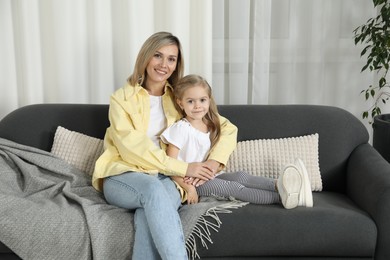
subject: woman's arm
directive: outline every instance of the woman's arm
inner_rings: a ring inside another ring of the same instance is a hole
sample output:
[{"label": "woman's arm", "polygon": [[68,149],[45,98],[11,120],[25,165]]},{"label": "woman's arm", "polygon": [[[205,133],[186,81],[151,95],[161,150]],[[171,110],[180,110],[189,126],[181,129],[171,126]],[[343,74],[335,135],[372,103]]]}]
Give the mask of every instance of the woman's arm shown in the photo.
[{"label": "woman's arm", "polygon": [[[238,128],[228,120],[220,115],[221,129],[221,135],[217,143],[210,152],[209,156],[205,163],[213,172],[215,174],[222,170],[226,164],[231,154],[235,148],[237,143],[237,136]],[[197,186],[201,185],[206,182],[201,179],[197,178],[186,178],[184,182]]]},{"label": "woman's arm", "polygon": [[136,104],[130,100],[126,100],[122,97],[113,96],[110,101],[109,114],[110,126],[107,132],[111,140],[112,144],[117,150],[122,160],[130,165],[136,166],[146,171],[151,171],[156,170],[159,172],[169,175],[185,176],[188,167],[187,163],[168,157],[162,149],[154,144],[145,131],[144,118],[145,115],[138,112],[139,110],[144,111],[142,97],[137,102],[142,104]]},{"label": "woman's arm", "polygon": [[[136,105],[130,100],[126,100],[122,97],[113,95],[110,101],[109,117],[111,125],[107,132],[110,137],[113,146],[117,149],[122,160],[129,164],[147,171],[157,171],[168,176],[181,176],[179,177],[189,176],[199,178],[203,180],[208,180],[214,177],[211,171],[204,163],[187,163],[170,157],[159,147],[155,145],[147,135],[145,129],[144,117],[146,117],[138,111],[148,111],[141,98],[135,101],[143,103]],[[140,110],[139,106],[143,107]]]},{"label": "woman's arm", "polygon": [[[227,162],[231,154],[234,150],[237,144],[237,138],[238,128],[227,119],[224,117],[220,116],[221,130],[221,134],[219,139],[210,152],[207,162],[213,169],[216,173],[223,169]],[[217,169],[213,168],[217,166]]]}]

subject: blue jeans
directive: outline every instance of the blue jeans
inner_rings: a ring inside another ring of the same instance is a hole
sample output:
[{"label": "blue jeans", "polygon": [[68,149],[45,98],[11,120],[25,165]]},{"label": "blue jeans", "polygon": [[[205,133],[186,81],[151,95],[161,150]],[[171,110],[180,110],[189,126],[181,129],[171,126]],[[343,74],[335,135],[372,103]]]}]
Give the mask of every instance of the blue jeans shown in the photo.
[{"label": "blue jeans", "polygon": [[105,197],[108,203],[131,210],[135,210],[134,220],[135,230],[135,237],[132,260],[159,259],[187,259],[185,244],[181,221],[178,212],[181,202],[180,195],[173,181],[168,177],[160,174],[154,176],[143,173],[133,172],[127,172],[122,174],[105,178],[103,188]]}]

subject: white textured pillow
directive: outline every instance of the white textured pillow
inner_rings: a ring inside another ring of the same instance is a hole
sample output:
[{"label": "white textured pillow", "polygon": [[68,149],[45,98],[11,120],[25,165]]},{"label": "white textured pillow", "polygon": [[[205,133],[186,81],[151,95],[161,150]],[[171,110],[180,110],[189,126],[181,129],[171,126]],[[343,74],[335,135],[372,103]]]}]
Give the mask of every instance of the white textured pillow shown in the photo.
[{"label": "white textured pillow", "polygon": [[226,167],[226,172],[245,171],[253,175],[267,177],[276,179],[285,166],[290,163],[294,163],[296,158],[300,158],[306,166],[311,184],[312,191],[322,191],[322,182],[319,165],[319,159],[318,146],[319,136],[316,132],[316,134],[294,137],[275,139],[261,139],[238,142],[237,147],[230,157]]},{"label": "white textured pillow", "polygon": [[95,163],[98,158],[103,152],[103,140],[73,131],[71,131],[63,127],[58,126],[54,137],[53,145],[51,151],[54,154],[87,174],[92,175],[94,169]]}]

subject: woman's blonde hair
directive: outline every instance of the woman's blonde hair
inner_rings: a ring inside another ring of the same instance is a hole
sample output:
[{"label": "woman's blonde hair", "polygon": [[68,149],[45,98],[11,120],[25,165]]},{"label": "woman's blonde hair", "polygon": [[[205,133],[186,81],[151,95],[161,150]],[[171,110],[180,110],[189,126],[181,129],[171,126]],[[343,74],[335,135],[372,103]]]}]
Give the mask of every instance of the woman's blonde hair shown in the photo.
[{"label": "woman's blonde hair", "polygon": [[[190,74],[180,79],[174,87],[174,95],[177,100],[182,100],[184,95],[185,91],[195,86],[201,86],[205,88],[207,92],[210,102],[209,110],[203,119],[208,128],[210,132],[211,149],[218,141],[220,136],[221,130],[219,115],[217,108],[217,106],[212,94],[212,90],[210,86],[206,80],[202,76]],[[180,107],[176,101],[176,107],[182,117],[186,116],[185,112]]]},{"label": "woman's blonde hair", "polygon": [[181,43],[177,37],[168,32],[157,32],[149,37],[144,43],[141,48],[138,54],[134,68],[133,74],[127,80],[130,85],[135,86],[137,83],[141,85],[144,83],[147,76],[146,71],[147,66],[155,53],[161,48],[168,45],[176,45],[178,49],[178,53],[176,69],[174,71],[168,81],[172,86],[176,85],[177,81],[183,76],[184,70],[184,62],[183,60]]}]

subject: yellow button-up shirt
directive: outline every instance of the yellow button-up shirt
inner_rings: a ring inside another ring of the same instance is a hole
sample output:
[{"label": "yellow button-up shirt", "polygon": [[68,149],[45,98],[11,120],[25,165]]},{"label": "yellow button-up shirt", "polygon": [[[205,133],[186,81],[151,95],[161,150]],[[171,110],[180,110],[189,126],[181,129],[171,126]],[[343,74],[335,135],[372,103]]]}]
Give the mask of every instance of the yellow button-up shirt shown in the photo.
[{"label": "yellow button-up shirt", "polygon": [[[141,85],[132,86],[127,84],[112,94],[110,99],[109,114],[110,125],[107,129],[104,140],[105,151],[98,159],[96,163],[92,179],[92,184],[97,190],[102,191],[103,181],[105,177],[116,175],[130,171],[143,172],[149,174],[156,174],[160,173],[169,176],[179,176],[184,177],[188,167],[188,163],[167,156],[165,152],[165,145],[162,144],[163,149],[157,147],[147,135],[147,131],[150,118],[150,100],[148,92]],[[237,128],[224,117],[220,117],[221,127],[221,137],[210,153],[208,159],[213,159],[225,165],[230,155],[236,146],[237,140]],[[164,114],[166,118],[167,126],[171,125],[181,117],[175,108],[172,87],[167,83],[162,98]]]}]

